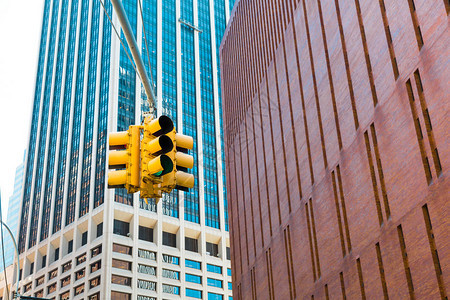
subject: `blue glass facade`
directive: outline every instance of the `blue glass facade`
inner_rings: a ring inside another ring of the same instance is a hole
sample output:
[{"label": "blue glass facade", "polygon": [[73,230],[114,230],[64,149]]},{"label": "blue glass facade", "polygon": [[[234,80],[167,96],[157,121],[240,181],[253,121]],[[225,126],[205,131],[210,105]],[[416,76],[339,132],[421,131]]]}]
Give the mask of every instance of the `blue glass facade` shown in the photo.
[{"label": "blue glass facade", "polygon": [[[98,118],[97,145],[96,164],[94,200],[94,209],[104,203],[106,165],[106,147],[108,128],[108,109],[109,93],[110,71],[111,38],[111,32],[112,26],[107,20],[107,16],[104,11],[103,16],[102,51],[101,58],[101,73]],[[105,8],[108,14],[112,16],[112,5],[110,1],[106,1]]]},{"label": "blue glass facade", "polygon": [[72,129],[72,140],[68,180],[69,180],[68,194],[67,197],[65,226],[71,224],[75,219],[75,208],[77,193],[77,184],[80,147],[81,123],[84,88],[84,82],[86,58],[86,50],[88,27],[89,0],[81,0],[81,7],[80,30],[78,40],[78,55],[76,76],[74,102]]},{"label": "blue glass facade", "polygon": [[86,104],[85,111],[85,120],[84,141],[82,165],[81,189],[79,211],[79,217],[84,216],[89,210],[90,188],[92,157],[94,121],[95,114],[94,114],[96,94],[97,67],[99,26],[100,14],[100,5],[99,1],[92,1],[90,42],[88,71]]},{"label": "blue glass facade", "polygon": [[62,118],[60,129],[59,156],[58,160],[57,171],[56,191],[54,207],[53,222],[52,234],[58,231],[61,229],[64,191],[65,179],[65,175],[68,145],[69,132],[70,112],[72,100],[72,87],[75,53],[76,37],[78,10],[78,0],[72,0],[68,42],[66,65],[66,71],[64,83],[63,105]]},{"label": "blue glass facade", "polygon": [[28,213],[31,195],[31,188],[33,176],[34,159],[35,155],[36,139],[37,130],[42,86],[42,81],[46,48],[48,25],[48,17],[50,9],[50,0],[45,0],[43,21],[40,44],[37,75],[33,108],[29,144],[28,149],[28,153],[24,194],[22,204],[21,218],[18,247],[20,252],[23,252],[25,248],[26,237],[28,228]]},{"label": "blue glass facade", "polygon": [[[136,74],[132,63],[127,56],[127,52],[131,53],[127,45],[126,50],[122,47],[120,48],[119,71],[119,87],[118,110],[117,131],[124,131],[128,130],[129,126],[135,124],[135,118],[136,80]],[[134,34],[136,37],[137,7],[137,1],[129,0],[125,0],[122,2],[124,7]],[[115,193],[115,201],[121,203],[133,206],[133,194],[127,194],[126,189],[118,189]],[[125,37],[121,31],[121,39],[125,42]]]},{"label": "blue glass facade", "polygon": [[40,242],[48,237],[48,230],[50,218],[50,213],[53,183],[55,158],[56,156],[56,143],[58,128],[59,113],[60,107],[62,73],[64,62],[64,51],[66,36],[66,30],[68,7],[68,0],[64,0],[62,3],[60,19],[59,24],[60,24],[57,55],[53,96],[53,103],[50,132],[49,141],[49,146],[47,162],[47,171],[45,183],[44,195],[42,204],[43,208],[42,217],[41,215],[42,221],[40,235]]},{"label": "blue glass facade", "polygon": [[[197,151],[198,147],[197,136],[197,118],[196,95],[195,74],[196,72],[195,65],[194,30],[186,25],[181,25],[182,77],[182,97],[183,119],[183,133],[193,137],[194,141],[194,147],[191,153],[194,158],[194,166],[191,173],[195,175],[195,184],[193,189],[185,193],[184,198],[184,216],[185,220],[197,223],[200,223],[199,208],[198,164],[198,158]],[[193,25],[193,0],[182,0],[181,5],[180,14],[181,18]]]},{"label": "blue glass facade", "polygon": [[45,154],[47,133],[47,124],[50,111],[50,98],[53,70],[54,54],[57,23],[57,19],[59,7],[59,1],[54,1],[52,7],[52,12],[49,41],[49,47],[47,55],[47,66],[45,72],[43,99],[41,118],[41,122],[39,132],[38,152],[35,178],[36,178],[34,189],[31,214],[30,230],[28,247],[33,247],[36,243],[37,229],[38,225],[41,195],[41,188],[42,184]]}]

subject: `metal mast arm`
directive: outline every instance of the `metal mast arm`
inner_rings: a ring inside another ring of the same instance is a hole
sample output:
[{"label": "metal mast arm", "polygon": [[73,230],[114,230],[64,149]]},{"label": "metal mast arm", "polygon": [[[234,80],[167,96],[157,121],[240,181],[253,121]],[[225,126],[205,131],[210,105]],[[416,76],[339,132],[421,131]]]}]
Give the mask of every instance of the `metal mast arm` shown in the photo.
[{"label": "metal mast arm", "polygon": [[131,51],[132,56],[136,66],[147,96],[147,100],[149,104],[150,109],[150,113],[153,114],[156,103],[156,98],[152,89],[149,78],[145,69],[145,67],[139,51],[138,50],[138,46],[123,6],[121,0],[110,0],[118,17],[120,23],[128,45]]}]

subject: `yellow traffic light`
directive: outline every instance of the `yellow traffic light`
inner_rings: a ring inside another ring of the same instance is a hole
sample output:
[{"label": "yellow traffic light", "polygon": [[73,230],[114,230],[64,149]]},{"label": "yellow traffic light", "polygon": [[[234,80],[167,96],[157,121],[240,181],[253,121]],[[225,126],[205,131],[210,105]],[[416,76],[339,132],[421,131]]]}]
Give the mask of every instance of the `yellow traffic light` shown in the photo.
[{"label": "yellow traffic light", "polygon": [[187,173],[187,170],[193,168],[194,160],[192,156],[188,154],[188,150],[193,148],[193,139],[192,137],[177,133],[174,129],[172,132],[167,134],[172,140],[176,147],[171,152],[166,154],[175,162],[175,165],[173,171],[163,176],[163,182],[161,183],[161,187],[162,191],[168,193],[175,189],[186,191],[189,189],[194,187],[195,180],[194,175]]},{"label": "yellow traffic light", "polygon": [[161,191],[158,185],[161,181],[160,177],[172,171],[174,167],[173,159],[166,154],[170,152],[174,149],[174,145],[172,139],[166,135],[168,133],[172,131],[174,127],[171,119],[166,116],[162,116],[155,119],[151,117],[146,117],[144,120],[143,131],[143,137],[141,145],[141,198],[161,198]]},{"label": "yellow traffic light", "polygon": [[126,188],[129,193],[134,193],[138,191],[140,186],[140,176],[139,172],[140,168],[140,130],[139,126],[130,126],[128,131],[112,133],[109,136],[109,145],[111,150],[109,153],[109,169],[124,169],[122,170],[110,171],[108,174],[108,188]]}]

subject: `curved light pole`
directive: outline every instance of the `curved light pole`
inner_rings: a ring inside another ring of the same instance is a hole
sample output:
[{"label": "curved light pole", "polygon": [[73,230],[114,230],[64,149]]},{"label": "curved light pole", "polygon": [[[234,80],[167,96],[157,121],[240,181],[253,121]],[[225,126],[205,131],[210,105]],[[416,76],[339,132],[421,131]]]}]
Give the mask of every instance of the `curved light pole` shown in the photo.
[{"label": "curved light pole", "polygon": [[[18,293],[19,284],[20,276],[19,268],[20,269],[19,257],[19,253],[16,241],[15,240],[14,236],[12,233],[12,232],[8,226],[0,219],[0,224],[5,227],[10,235],[13,242],[16,253],[17,262],[17,273],[16,290],[15,295],[20,297]],[[5,268],[7,267],[5,266],[4,266]],[[0,228],[1,230],[1,225]]]}]

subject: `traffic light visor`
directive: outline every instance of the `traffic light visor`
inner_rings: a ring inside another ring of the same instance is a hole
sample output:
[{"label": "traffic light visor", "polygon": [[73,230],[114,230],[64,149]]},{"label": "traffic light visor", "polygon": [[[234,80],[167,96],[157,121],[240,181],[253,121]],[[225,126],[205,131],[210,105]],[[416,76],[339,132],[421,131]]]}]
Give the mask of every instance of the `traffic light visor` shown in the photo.
[{"label": "traffic light visor", "polygon": [[148,162],[147,168],[149,173],[156,176],[161,176],[173,171],[173,162],[171,158],[166,155],[161,155],[157,157]]},{"label": "traffic light visor", "polygon": [[122,132],[118,132],[110,133],[109,136],[109,143],[110,149],[112,149],[125,148],[128,143],[129,140],[128,131],[124,131]]},{"label": "traffic light visor", "polygon": [[148,127],[149,132],[154,136],[160,136],[160,135],[168,133],[172,131],[174,127],[172,120],[168,117],[163,115],[158,118],[153,120],[149,123],[147,129]]}]

